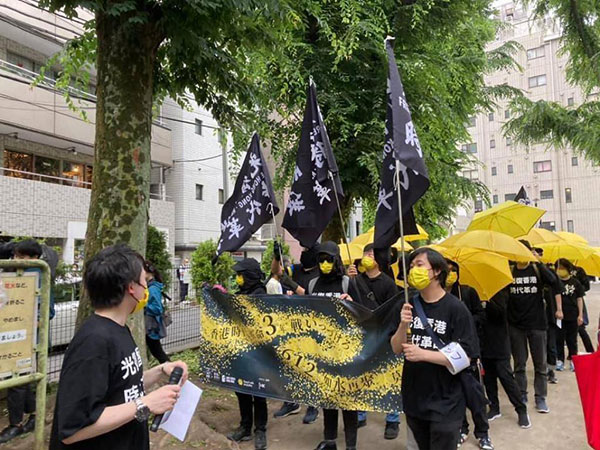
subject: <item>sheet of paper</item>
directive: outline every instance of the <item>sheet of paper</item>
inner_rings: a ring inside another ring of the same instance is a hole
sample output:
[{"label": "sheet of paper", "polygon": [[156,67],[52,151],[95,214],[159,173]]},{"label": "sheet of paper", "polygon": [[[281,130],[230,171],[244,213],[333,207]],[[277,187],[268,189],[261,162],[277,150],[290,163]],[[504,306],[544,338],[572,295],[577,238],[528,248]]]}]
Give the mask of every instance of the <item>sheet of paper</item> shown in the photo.
[{"label": "sheet of paper", "polygon": [[557,327],[562,329],[562,319],[557,319],[556,322]]},{"label": "sheet of paper", "polygon": [[188,381],[181,387],[180,396],[175,405],[172,411],[165,414],[161,422],[160,427],[178,439],[183,442],[187,433],[190,423],[203,392],[201,389]]}]

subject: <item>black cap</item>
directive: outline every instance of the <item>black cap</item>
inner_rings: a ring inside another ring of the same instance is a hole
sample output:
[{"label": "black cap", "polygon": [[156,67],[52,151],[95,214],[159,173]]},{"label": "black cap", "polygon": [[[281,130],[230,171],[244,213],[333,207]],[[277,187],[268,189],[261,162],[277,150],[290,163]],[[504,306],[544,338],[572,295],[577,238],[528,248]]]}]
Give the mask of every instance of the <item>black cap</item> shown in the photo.
[{"label": "black cap", "polygon": [[336,256],[340,255],[340,251],[338,245],[334,243],[336,242],[331,241],[327,241],[325,242],[320,244],[318,248],[318,253],[321,254],[326,254],[332,256]]},{"label": "black cap", "polygon": [[233,266],[233,270],[238,273],[247,272],[247,271],[254,272],[261,272],[261,267],[257,260],[253,258],[246,258],[240,261],[239,261]]}]

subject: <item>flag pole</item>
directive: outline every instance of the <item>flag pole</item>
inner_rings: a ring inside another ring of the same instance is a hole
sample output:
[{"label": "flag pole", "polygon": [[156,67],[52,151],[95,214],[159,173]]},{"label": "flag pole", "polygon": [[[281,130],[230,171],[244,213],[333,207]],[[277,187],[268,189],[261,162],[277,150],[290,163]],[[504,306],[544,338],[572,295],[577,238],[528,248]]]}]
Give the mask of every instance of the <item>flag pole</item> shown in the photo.
[{"label": "flag pole", "polygon": [[398,212],[399,216],[400,236],[401,241],[402,261],[403,280],[404,286],[404,295],[405,303],[409,303],[408,293],[408,289],[406,259],[404,254],[405,250],[404,231],[403,223],[402,204],[401,192],[400,175],[400,162],[397,158],[395,161],[396,173],[396,187],[398,199]]},{"label": "flag pole", "polygon": [[329,175],[332,181],[337,208],[339,215],[340,221],[340,225],[342,229],[342,239],[348,254],[350,265],[352,264],[352,259],[349,247],[346,236],[346,226],[343,217],[340,204],[336,185],[335,180],[333,173],[329,170]]},{"label": "flag pole", "polygon": [[[273,220],[276,232],[276,237],[278,240],[280,236],[278,232],[277,225],[274,212],[274,208],[272,203],[268,203],[270,204],[266,207],[270,207],[271,213]],[[283,262],[282,245],[280,245],[279,247],[280,261],[283,268]]]}]

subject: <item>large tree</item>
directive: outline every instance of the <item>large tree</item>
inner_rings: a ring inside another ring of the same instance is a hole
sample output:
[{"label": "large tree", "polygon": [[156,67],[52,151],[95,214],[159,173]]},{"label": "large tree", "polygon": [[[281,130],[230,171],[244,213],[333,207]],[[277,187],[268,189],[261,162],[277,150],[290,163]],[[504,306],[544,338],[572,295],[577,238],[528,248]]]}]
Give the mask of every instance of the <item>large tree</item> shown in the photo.
[{"label": "large tree", "polygon": [[581,105],[574,107],[564,106],[557,102],[543,100],[533,101],[523,97],[515,99],[511,105],[515,113],[505,127],[506,134],[526,145],[545,143],[557,149],[569,147],[596,163],[600,163],[600,102],[587,96],[598,93],[600,86],[600,23],[598,19],[600,12],[600,3],[595,0],[529,0],[524,2],[525,6],[532,7],[536,18],[541,20],[549,16],[557,20],[561,29],[561,53],[567,56],[566,74],[568,82],[581,88],[587,98]]},{"label": "large tree", "polygon": [[[236,130],[237,147],[242,148],[253,128],[258,127],[273,141],[272,150],[280,169],[275,174],[276,186],[290,185],[308,80],[311,76],[317,85],[319,100],[339,167],[346,198],[342,206],[346,217],[356,199],[372,209],[376,197],[384,135],[386,72],[387,68],[383,40],[389,34],[396,37],[395,52],[414,120],[427,160],[432,184],[430,190],[418,204],[416,210],[418,220],[435,238],[445,233],[444,224],[452,220],[456,207],[470,199],[487,198],[486,188],[480,183],[457,176],[464,167],[477,163],[468,154],[460,151],[460,144],[469,140],[467,128],[469,116],[492,107],[495,98],[511,95],[514,91],[506,86],[486,87],[484,74],[512,66],[511,43],[486,54],[486,45],[494,39],[499,24],[492,19],[491,0],[431,0],[420,2],[411,1],[367,0],[361,1],[334,0],[327,2],[313,2],[311,9],[302,15],[302,24],[284,46],[272,52],[254,54],[252,68],[265,82],[264,95],[258,98],[260,106],[249,128]],[[341,229],[337,214],[324,235],[335,240],[340,239]]]}]

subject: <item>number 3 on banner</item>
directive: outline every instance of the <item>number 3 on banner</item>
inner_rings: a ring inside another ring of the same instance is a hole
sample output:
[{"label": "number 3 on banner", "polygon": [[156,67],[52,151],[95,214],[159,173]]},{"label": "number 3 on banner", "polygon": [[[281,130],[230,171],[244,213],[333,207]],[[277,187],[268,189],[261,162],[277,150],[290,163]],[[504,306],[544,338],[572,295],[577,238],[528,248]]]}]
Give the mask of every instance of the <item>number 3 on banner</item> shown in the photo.
[{"label": "number 3 on banner", "polygon": [[270,315],[265,315],[262,320],[263,324],[265,324],[268,328],[272,330],[271,332],[267,331],[265,333],[269,336],[274,336],[277,330],[276,328],[273,324],[273,317]]}]

